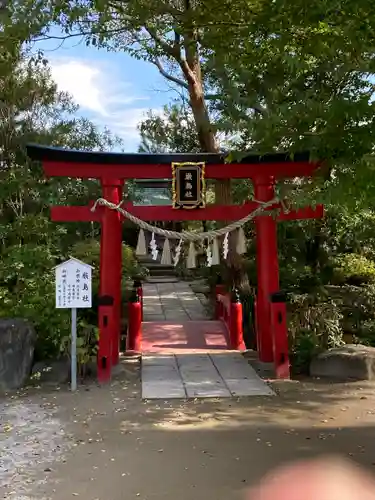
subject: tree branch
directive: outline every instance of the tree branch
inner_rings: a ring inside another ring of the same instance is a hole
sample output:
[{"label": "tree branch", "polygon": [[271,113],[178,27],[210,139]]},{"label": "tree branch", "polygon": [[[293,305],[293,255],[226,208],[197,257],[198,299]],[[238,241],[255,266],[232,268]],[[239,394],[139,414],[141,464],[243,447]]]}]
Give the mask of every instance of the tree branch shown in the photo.
[{"label": "tree branch", "polygon": [[166,72],[158,58],[154,58],[156,59],[150,59],[150,60],[158,69],[161,75],[168,80],[187,90],[188,90],[188,84],[182,80]]},{"label": "tree branch", "polygon": [[174,47],[180,51],[181,49],[181,37],[179,33],[175,30],[174,33]]},{"label": "tree branch", "polygon": [[[170,5],[163,4],[160,2],[155,2],[155,6],[154,4],[150,9],[151,10],[157,8],[158,10],[157,14],[164,15],[181,16],[182,12],[176,8]],[[131,3],[127,0],[111,0],[112,6],[112,7],[116,8],[123,7],[125,6],[121,4],[126,4],[124,5]]]},{"label": "tree branch", "polygon": [[[253,110],[257,113],[263,116],[266,115],[266,109],[262,106],[258,104],[250,105],[246,102],[245,103],[245,100],[243,104],[247,104],[248,108]],[[222,98],[222,94],[209,94],[205,95],[205,100],[211,100],[211,101],[220,99]]]},{"label": "tree branch", "polygon": [[32,39],[33,42],[43,41],[48,40],[60,40],[64,41],[68,39],[83,36],[93,36],[103,34],[114,34],[119,33],[124,31],[124,28],[117,29],[104,30],[93,33],[91,30],[87,31],[81,31],[60,36],[51,36],[47,34],[41,35]]},{"label": "tree branch", "polygon": [[155,42],[158,45],[166,52],[166,54],[174,58],[177,62],[181,62],[181,52],[180,48],[175,46],[176,45],[171,45],[161,38],[160,37],[153,28],[149,27],[146,23],[144,23],[144,27],[151,37]]}]

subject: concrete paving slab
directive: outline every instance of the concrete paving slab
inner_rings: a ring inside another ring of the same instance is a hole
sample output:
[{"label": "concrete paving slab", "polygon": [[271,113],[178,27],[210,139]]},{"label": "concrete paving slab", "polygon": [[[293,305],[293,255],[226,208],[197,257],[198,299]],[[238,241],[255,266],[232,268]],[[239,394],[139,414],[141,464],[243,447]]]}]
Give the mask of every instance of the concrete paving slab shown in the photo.
[{"label": "concrete paving slab", "polygon": [[144,315],[147,314],[164,314],[164,311],[162,307],[160,306],[147,306],[143,308],[143,311]]},{"label": "concrete paving slab", "polygon": [[192,354],[186,353],[188,354],[177,354],[176,356],[177,362],[180,368],[184,366],[202,366],[203,363],[207,363],[208,359],[208,354],[205,353],[201,354]]},{"label": "concrete paving slab", "polygon": [[177,367],[176,357],[172,354],[158,354],[156,355],[144,355],[143,354],[141,364],[142,362],[142,367],[147,366],[172,366]]},{"label": "concrete paving slab", "polygon": [[150,322],[158,322],[163,321],[165,320],[165,316],[163,314],[157,315],[159,314],[144,314],[144,320]]},{"label": "concrete paving slab", "polygon": [[274,395],[273,390],[258,376],[256,372],[242,355],[240,352],[228,352],[225,356],[210,354],[211,359],[233,396],[269,395]]},{"label": "concrete paving slab", "polygon": [[181,377],[178,368],[173,366],[154,366],[143,366],[142,371],[142,382],[148,382],[165,381],[167,380],[173,382],[181,382]]},{"label": "concrete paving slab", "polygon": [[228,353],[228,357],[226,356],[220,357],[213,354],[211,356],[212,361],[221,375],[225,379],[254,379],[258,377],[255,371],[247,362],[239,352],[237,359],[232,356]]},{"label": "concrete paving slab", "polygon": [[215,387],[213,386],[206,387],[198,386],[193,386],[189,385],[185,386],[187,395],[190,398],[215,398],[222,397],[224,398],[231,397],[231,392],[224,386]]},{"label": "concrete paving slab", "polygon": [[[189,284],[184,282],[168,282],[164,283],[144,284],[143,292],[144,318],[147,321],[160,321],[163,318],[157,316],[163,316],[164,320],[179,321],[200,321],[208,319],[202,303],[191,288]],[[175,314],[178,310],[179,314]]]},{"label": "concrete paving slab", "polygon": [[222,354],[176,354],[164,355],[160,354],[143,356],[142,361],[142,396],[146,399],[153,399],[194,398],[235,397],[248,396],[271,396],[275,395],[274,391],[261,379],[240,353],[227,351]]},{"label": "concrete paving slab", "polygon": [[159,382],[142,384],[142,399],[186,399],[186,394],[185,389],[182,383],[178,384],[169,383],[164,383],[157,381]]},{"label": "concrete paving slab", "polygon": [[229,397],[230,393],[223,380],[220,376],[212,361],[208,355],[193,355],[187,356],[181,362],[178,356],[177,360],[180,372],[188,397]]},{"label": "concrete paving slab", "polygon": [[262,385],[254,384],[249,380],[225,380],[225,382],[230,391],[233,396],[241,397],[248,396],[275,396],[274,392],[264,381]]},{"label": "concrete paving slab", "polygon": [[199,383],[206,384],[213,384],[215,385],[223,383],[223,380],[217,372],[213,370],[203,369],[205,370],[196,370],[198,369],[189,370],[180,368],[179,371],[184,383],[189,384],[195,384]]}]

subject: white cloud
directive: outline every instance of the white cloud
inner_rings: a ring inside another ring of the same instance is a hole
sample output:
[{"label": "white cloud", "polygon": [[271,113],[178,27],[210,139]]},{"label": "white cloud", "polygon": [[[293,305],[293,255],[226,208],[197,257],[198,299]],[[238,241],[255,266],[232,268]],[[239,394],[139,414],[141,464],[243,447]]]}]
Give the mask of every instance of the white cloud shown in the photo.
[{"label": "white cloud", "polygon": [[[137,127],[142,120],[146,117],[146,113],[151,109],[147,107],[138,107],[136,108],[124,109],[118,112],[113,114],[112,119],[112,125],[119,135],[122,136],[126,135],[134,137],[138,137],[139,135],[137,129]],[[161,111],[158,109],[152,109],[153,113],[158,113]]]},{"label": "white cloud", "polygon": [[60,58],[50,61],[52,76],[57,85],[59,90],[68,92],[80,107],[82,112],[88,113],[91,120],[99,126],[107,126],[111,131],[124,139],[126,147],[135,149],[139,141],[139,135],[137,129],[139,123],[150,108],[135,106],[138,101],[148,100],[148,97],[133,95],[130,82],[123,82],[121,75],[113,68],[104,63],[99,61]]},{"label": "white cloud", "polygon": [[101,97],[101,84],[100,86],[101,73],[99,69],[91,66],[86,63],[72,60],[68,61],[52,62],[51,67],[52,77],[58,86],[59,90],[67,92],[73,96],[75,102],[83,108],[105,115],[106,113]]}]

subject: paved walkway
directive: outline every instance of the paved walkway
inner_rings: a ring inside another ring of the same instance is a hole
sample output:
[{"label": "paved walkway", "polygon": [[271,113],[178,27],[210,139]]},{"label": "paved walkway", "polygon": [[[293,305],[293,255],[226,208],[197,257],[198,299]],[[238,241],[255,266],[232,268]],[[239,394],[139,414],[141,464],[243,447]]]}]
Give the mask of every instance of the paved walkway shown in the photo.
[{"label": "paved walkway", "polygon": [[175,283],[145,283],[143,287],[144,305],[144,321],[148,322],[153,321],[199,321],[208,319],[203,295],[194,293],[188,283],[184,282],[177,282]]},{"label": "paved walkway", "polygon": [[274,396],[272,389],[259,377],[240,352],[226,352],[222,354],[186,354],[142,355],[142,399],[149,399],[204,398],[252,396]]},{"label": "paved walkway", "polygon": [[185,353],[204,353],[219,350],[228,350],[228,336],[227,331],[224,325],[221,321],[191,321],[178,321],[170,322],[166,321],[158,322],[144,322],[142,326],[142,352],[147,354],[151,353],[172,354],[176,353],[180,354]]},{"label": "paved walkway", "polygon": [[195,294],[187,282],[177,282],[173,283],[149,283],[144,285],[144,321],[142,327],[142,399],[200,398],[229,397],[260,395],[273,395],[273,391],[257,374],[239,352],[230,351],[228,345],[228,335],[224,324],[219,321],[208,320],[203,294]]}]

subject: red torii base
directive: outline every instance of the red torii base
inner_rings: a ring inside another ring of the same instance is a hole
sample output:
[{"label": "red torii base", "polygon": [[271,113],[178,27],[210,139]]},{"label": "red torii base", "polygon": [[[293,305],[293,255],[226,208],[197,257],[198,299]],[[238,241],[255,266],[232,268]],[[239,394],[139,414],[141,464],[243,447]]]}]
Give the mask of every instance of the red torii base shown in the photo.
[{"label": "red torii base", "polygon": [[[179,154],[165,155],[97,153],[67,150],[30,145],[27,152],[31,158],[42,162],[46,175],[81,178],[100,178],[103,198],[117,205],[122,199],[123,179],[159,179],[172,178],[171,162],[202,161],[206,163],[206,177],[213,179],[238,178],[249,178],[253,181],[255,201],[236,206],[224,206],[216,205],[190,211],[176,210],[169,206],[133,206],[129,203],[124,205],[127,210],[142,220],[154,221],[209,220],[223,221],[237,220],[245,216],[262,202],[267,202],[275,198],[275,183],[278,178],[311,176],[319,165],[309,161],[309,154],[295,155],[293,160],[287,155],[282,154],[258,156],[251,154],[238,163],[225,165],[225,159],[219,155],[203,154],[183,155]],[[123,217],[116,211],[100,206],[92,213],[91,206],[67,207],[51,207],[51,219],[57,222],[80,221],[95,221],[101,223],[100,292],[99,303],[99,322],[98,381],[103,382],[110,380],[112,366],[119,362],[120,320],[121,316],[122,226]],[[271,296],[279,290],[279,275],[277,245],[277,221],[323,217],[323,206],[319,205],[315,208],[308,207],[297,210],[284,211],[279,203],[268,209],[280,208],[280,213],[274,218],[266,214],[255,217],[257,249],[258,288],[256,306],[257,341],[260,361],[275,362],[278,377],[289,376],[289,364],[283,353],[278,361],[274,359],[274,350],[278,353],[285,351],[287,344],[287,330],[285,318],[285,304],[271,302]]]}]

